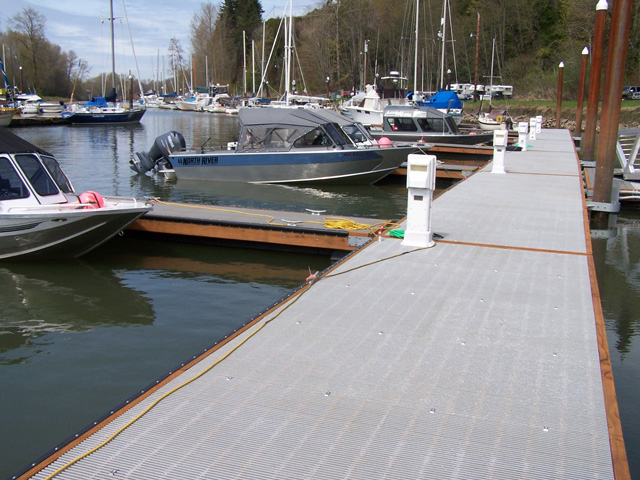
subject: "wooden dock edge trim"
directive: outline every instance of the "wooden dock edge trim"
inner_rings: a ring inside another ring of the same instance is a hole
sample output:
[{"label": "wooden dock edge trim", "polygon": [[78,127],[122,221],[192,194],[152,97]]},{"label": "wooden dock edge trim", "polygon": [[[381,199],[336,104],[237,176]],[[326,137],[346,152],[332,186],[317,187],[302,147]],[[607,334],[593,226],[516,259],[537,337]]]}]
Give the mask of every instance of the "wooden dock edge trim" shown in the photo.
[{"label": "wooden dock edge trim", "polygon": [[587,198],[587,192],[590,187],[589,177],[581,166],[578,152],[574,145],[577,165],[582,174],[581,185],[585,231],[585,240],[589,254],[588,259],[588,265],[592,295],[601,374],[611,453],[615,480],[630,480],[630,473],[622,429],[608,344],[606,329],[599,290],[590,231],[589,213],[586,202]]},{"label": "wooden dock edge trim", "polygon": [[[242,327],[180,367],[136,397],[110,414],[78,436],[59,448],[14,479],[19,480],[26,480],[32,477],[53,463],[63,455],[71,450],[108,424],[147,398],[161,388],[211,355],[255,326],[261,321],[279,309],[295,297],[304,293],[303,289],[308,289],[310,285],[303,285],[295,290]],[[320,275],[319,279],[335,270],[354,255],[376,242],[370,241],[364,245],[346,255],[338,261],[330,266]]]},{"label": "wooden dock edge trim", "polygon": [[349,235],[342,231],[331,232],[321,231],[304,231],[299,232],[254,226],[248,227],[168,221],[156,219],[141,219],[129,226],[130,230],[171,235],[180,235],[205,238],[231,240],[312,248],[322,248],[348,251],[354,249],[349,243]]},{"label": "wooden dock edge trim", "polygon": [[589,273],[591,284],[597,339],[606,415],[607,419],[611,453],[615,480],[630,480],[630,473],[621,424],[609,351],[606,331],[595,267],[595,263],[591,254],[588,258]]},{"label": "wooden dock edge trim", "polygon": [[517,246],[503,245],[487,244],[450,240],[438,239],[434,242],[453,245],[458,245],[480,247],[487,248],[511,250],[544,253],[580,256],[587,256],[591,254],[586,252],[564,251],[560,250],[544,249]]}]

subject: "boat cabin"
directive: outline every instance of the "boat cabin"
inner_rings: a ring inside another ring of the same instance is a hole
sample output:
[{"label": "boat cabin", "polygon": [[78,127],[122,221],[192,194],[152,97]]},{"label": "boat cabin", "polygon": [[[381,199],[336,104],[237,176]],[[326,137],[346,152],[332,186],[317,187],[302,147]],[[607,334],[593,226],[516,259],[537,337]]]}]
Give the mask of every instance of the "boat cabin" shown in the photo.
[{"label": "boat cabin", "polygon": [[383,117],[383,130],[386,132],[405,132],[418,134],[423,133],[454,134],[458,134],[459,130],[453,118],[437,109],[432,107],[400,106],[392,106],[384,108]]},{"label": "boat cabin", "polygon": [[69,199],[65,194],[73,194],[73,189],[71,183],[62,171],[57,161],[52,156],[38,153],[33,152],[29,153],[0,153],[0,210],[6,210],[10,208],[67,203]]}]

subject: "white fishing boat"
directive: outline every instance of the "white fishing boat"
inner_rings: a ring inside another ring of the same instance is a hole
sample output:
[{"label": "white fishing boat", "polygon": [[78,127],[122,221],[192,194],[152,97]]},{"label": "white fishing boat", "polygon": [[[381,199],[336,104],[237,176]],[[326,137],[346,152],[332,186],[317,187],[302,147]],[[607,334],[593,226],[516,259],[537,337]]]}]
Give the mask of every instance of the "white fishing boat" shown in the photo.
[{"label": "white fishing boat", "polygon": [[2,107],[0,110],[0,126],[5,127],[9,126],[14,117],[18,110],[14,108]]},{"label": "white fishing boat", "polygon": [[77,257],[90,251],[113,237],[138,218],[152,209],[152,204],[130,198],[102,196],[95,192],[75,193],[71,184],[53,156],[15,135],[4,127],[0,132],[0,260],[31,259],[48,259],[62,257]]},{"label": "white fishing boat", "polygon": [[[378,93],[374,85],[366,85],[364,97],[357,103],[353,102],[342,104],[341,110],[353,120],[366,126],[378,127],[382,126],[384,108],[389,105],[407,105],[408,101],[401,90],[396,91],[382,87],[383,95],[391,93],[391,96],[381,97]],[[383,77],[383,79],[392,79],[393,85],[398,85],[398,79],[401,79],[398,72],[392,71],[389,77]]]}]

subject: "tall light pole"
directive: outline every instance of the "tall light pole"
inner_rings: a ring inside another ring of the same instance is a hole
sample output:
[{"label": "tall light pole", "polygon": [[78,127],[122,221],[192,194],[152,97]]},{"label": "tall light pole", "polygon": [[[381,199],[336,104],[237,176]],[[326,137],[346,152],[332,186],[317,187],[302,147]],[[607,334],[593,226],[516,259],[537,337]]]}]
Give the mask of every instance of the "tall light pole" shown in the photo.
[{"label": "tall light pole", "polygon": [[574,136],[579,137],[581,133],[582,127],[582,121],[584,93],[585,76],[586,72],[587,59],[589,52],[588,48],[586,47],[582,50],[581,66],[580,77],[579,81],[578,102],[576,114],[576,125],[574,131]]},{"label": "tall light pole", "polygon": [[23,91],[23,70],[22,66],[19,66],[19,70],[20,86],[20,93],[24,92]]},{"label": "tall light pole", "polygon": [[562,95],[563,79],[564,63],[560,62],[558,70],[558,78],[557,97],[556,120],[556,128],[560,128],[560,124],[562,103]]},{"label": "tall light pole", "polygon": [[592,46],[592,55],[590,68],[589,85],[589,89],[587,99],[587,109],[583,139],[581,143],[583,161],[595,161],[595,142],[598,106],[600,94],[602,64],[604,45],[604,37],[606,25],[608,5],[607,0],[601,0],[597,3],[596,10],[596,16],[594,34]]}]

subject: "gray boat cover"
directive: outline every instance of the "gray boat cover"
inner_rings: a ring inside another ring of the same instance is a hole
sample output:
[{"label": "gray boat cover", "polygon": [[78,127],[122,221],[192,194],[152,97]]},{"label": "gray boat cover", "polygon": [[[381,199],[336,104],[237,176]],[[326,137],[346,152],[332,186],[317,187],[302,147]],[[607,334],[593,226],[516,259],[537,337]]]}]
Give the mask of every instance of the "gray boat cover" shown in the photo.
[{"label": "gray boat cover", "polygon": [[38,153],[47,155],[51,155],[51,154],[21,138],[9,131],[8,127],[0,127],[0,153],[6,153],[10,154],[21,153]]}]

